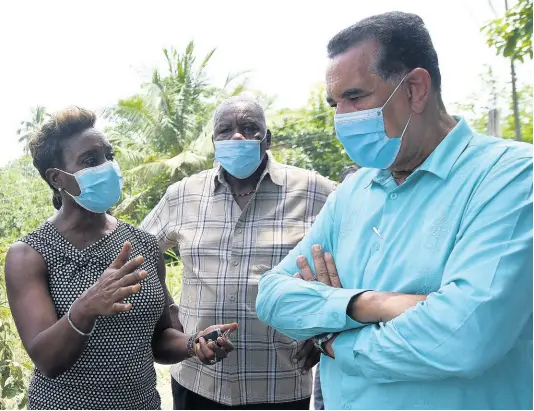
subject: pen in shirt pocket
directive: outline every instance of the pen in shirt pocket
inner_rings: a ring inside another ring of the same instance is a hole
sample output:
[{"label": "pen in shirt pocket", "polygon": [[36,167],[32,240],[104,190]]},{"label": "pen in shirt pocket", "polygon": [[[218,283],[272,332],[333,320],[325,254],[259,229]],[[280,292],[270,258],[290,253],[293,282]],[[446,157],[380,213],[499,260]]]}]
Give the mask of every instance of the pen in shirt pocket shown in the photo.
[{"label": "pen in shirt pocket", "polygon": [[378,237],[383,240],[384,239],[380,232],[379,231],[376,227],[373,227],[373,230]]}]

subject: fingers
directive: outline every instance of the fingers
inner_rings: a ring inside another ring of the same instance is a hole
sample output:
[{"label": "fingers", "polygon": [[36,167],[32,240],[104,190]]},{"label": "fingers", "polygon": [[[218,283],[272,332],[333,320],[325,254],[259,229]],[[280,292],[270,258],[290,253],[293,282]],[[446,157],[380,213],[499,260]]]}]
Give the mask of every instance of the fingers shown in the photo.
[{"label": "fingers", "polygon": [[137,284],[131,286],[119,288],[113,295],[114,300],[117,301],[121,301],[131,295],[139,292],[141,288],[141,284]]},{"label": "fingers", "polygon": [[297,273],[292,277],[303,280],[304,279],[300,273]]},{"label": "fingers", "polygon": [[221,332],[222,333],[229,331],[227,332],[232,332],[238,329],[238,323],[230,323],[232,324],[227,324],[215,326],[215,328],[219,328]]},{"label": "fingers", "polygon": [[303,256],[299,256],[297,259],[297,263],[301,271],[301,275],[305,281],[316,281],[315,277],[308,263],[307,259]]},{"label": "fingers", "polygon": [[318,363],[320,359],[320,352],[314,348],[310,354],[306,358],[304,364],[302,368],[303,373],[306,373]]},{"label": "fingers", "polygon": [[217,343],[222,349],[228,353],[234,350],[234,346],[231,341],[226,338],[221,337],[217,339]]},{"label": "fingers", "polygon": [[121,250],[116,258],[112,263],[110,267],[117,269],[119,269],[129,260],[131,251],[131,243],[129,242],[125,242]]},{"label": "fingers", "polygon": [[211,342],[208,344],[208,348],[215,353],[215,357],[217,360],[221,360],[227,357],[227,352],[220,346],[216,343],[215,342]]},{"label": "fingers", "polygon": [[122,312],[126,312],[132,309],[132,304],[128,303],[114,303],[112,307],[112,311],[114,314],[118,314]]},{"label": "fingers", "polygon": [[293,363],[298,363],[309,356],[312,351],[315,350],[314,344],[311,340],[307,340],[301,348],[293,358]]},{"label": "fingers", "polygon": [[[199,342],[199,346],[197,350],[197,356],[200,358],[203,363],[208,364],[215,358],[215,353],[209,348],[205,339],[204,338],[200,338]],[[203,360],[199,357],[201,353],[204,360]]]},{"label": "fingers", "polygon": [[341,284],[335,263],[333,257],[329,252],[325,253],[324,258],[326,264],[328,275],[329,275],[330,283],[332,287],[341,288]]},{"label": "fingers", "polygon": [[136,284],[138,282],[144,280],[147,276],[147,271],[143,270],[139,271],[137,271],[133,273],[125,275],[120,281],[120,285],[123,287]]},{"label": "fingers", "polygon": [[117,270],[115,274],[116,278],[118,278],[122,277],[127,274],[131,273],[141,266],[140,265],[144,262],[144,258],[142,256],[138,256],[124,264],[122,267]]},{"label": "fingers", "polygon": [[324,257],[323,251],[321,245],[316,244],[312,246],[312,253],[315,269],[317,276],[317,280],[321,282],[326,285],[331,285],[330,280],[329,274]]}]

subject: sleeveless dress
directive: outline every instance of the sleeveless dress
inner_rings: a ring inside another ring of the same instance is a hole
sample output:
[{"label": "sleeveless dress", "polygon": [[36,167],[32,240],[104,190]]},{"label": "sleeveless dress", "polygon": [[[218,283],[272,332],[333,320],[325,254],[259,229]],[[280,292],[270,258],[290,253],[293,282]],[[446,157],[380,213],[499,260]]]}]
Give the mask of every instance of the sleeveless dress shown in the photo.
[{"label": "sleeveless dress", "polygon": [[83,353],[72,367],[56,378],[47,378],[36,367],[29,386],[28,409],[159,409],[162,403],[156,388],[156,377],[151,346],[151,341],[155,327],[164,309],[165,295],[157,274],[158,246],[155,237],[118,220],[116,228],[109,234],[83,250],[79,250],[69,243],[51,223],[47,222],[21,240],[41,254],[47,266],[49,291],[59,319],[66,315],[72,303],[95,282],[116,257],[127,240],[132,244],[132,259],[141,254],[145,260],[141,268],[147,271],[148,275],[141,283],[141,291],[125,300],[133,305],[132,311],[110,317],[101,317],[97,319],[93,335],[89,338]]}]

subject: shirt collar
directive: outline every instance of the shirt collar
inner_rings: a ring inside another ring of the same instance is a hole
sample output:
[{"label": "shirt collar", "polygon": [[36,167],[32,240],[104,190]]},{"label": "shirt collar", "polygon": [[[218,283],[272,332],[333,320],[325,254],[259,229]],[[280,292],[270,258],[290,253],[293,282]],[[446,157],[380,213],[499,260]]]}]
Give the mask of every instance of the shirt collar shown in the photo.
[{"label": "shirt collar", "polygon": [[463,117],[454,117],[458,122],[455,126],[430,155],[421,166],[420,169],[434,174],[444,180],[446,180],[450,172],[465,149],[473,137],[473,132]]},{"label": "shirt collar", "polygon": [[[417,170],[429,172],[439,177],[445,181],[460,156],[472,139],[473,132],[463,117],[453,116],[457,121],[456,125],[447,135]],[[378,170],[372,181],[382,184],[389,179],[392,173],[388,170]]]},{"label": "shirt collar", "polygon": [[[258,183],[258,185],[262,182],[264,178],[268,175],[273,183],[279,186],[284,186],[284,176],[283,169],[282,165],[275,160],[274,157],[270,151],[267,151],[266,154],[268,158],[266,168],[262,174]],[[215,165],[213,179],[214,177],[214,185],[213,192],[215,192],[220,185],[227,184],[224,178],[223,168],[220,164],[216,163]]]}]

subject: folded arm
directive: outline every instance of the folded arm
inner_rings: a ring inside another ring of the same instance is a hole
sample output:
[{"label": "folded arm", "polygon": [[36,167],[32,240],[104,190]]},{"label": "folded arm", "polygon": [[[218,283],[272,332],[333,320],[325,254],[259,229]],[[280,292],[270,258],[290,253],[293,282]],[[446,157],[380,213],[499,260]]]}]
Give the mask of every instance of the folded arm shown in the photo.
[{"label": "folded arm", "polygon": [[474,195],[473,200],[467,210],[456,243],[445,268],[441,288],[426,299],[389,322],[341,333],[332,344],[336,359],[346,374],[359,375],[377,382],[444,379],[450,377],[471,377],[479,374],[498,362],[515,344],[525,324],[532,315],[532,225],[532,157],[510,161],[491,172]]},{"label": "folded arm", "polygon": [[364,290],[335,288],[327,286],[319,282],[307,282],[292,276],[300,270],[297,264],[297,257],[303,255],[311,262],[312,245],[320,244],[325,251],[334,252],[333,233],[338,229],[334,218],[337,193],[333,193],[329,197],[311,229],[301,242],[290,252],[278,266],[264,275],[260,281],[256,306],[259,319],[288,336],[297,340],[304,340],[325,332],[337,332],[363,326],[353,320],[346,314],[349,301]]}]

